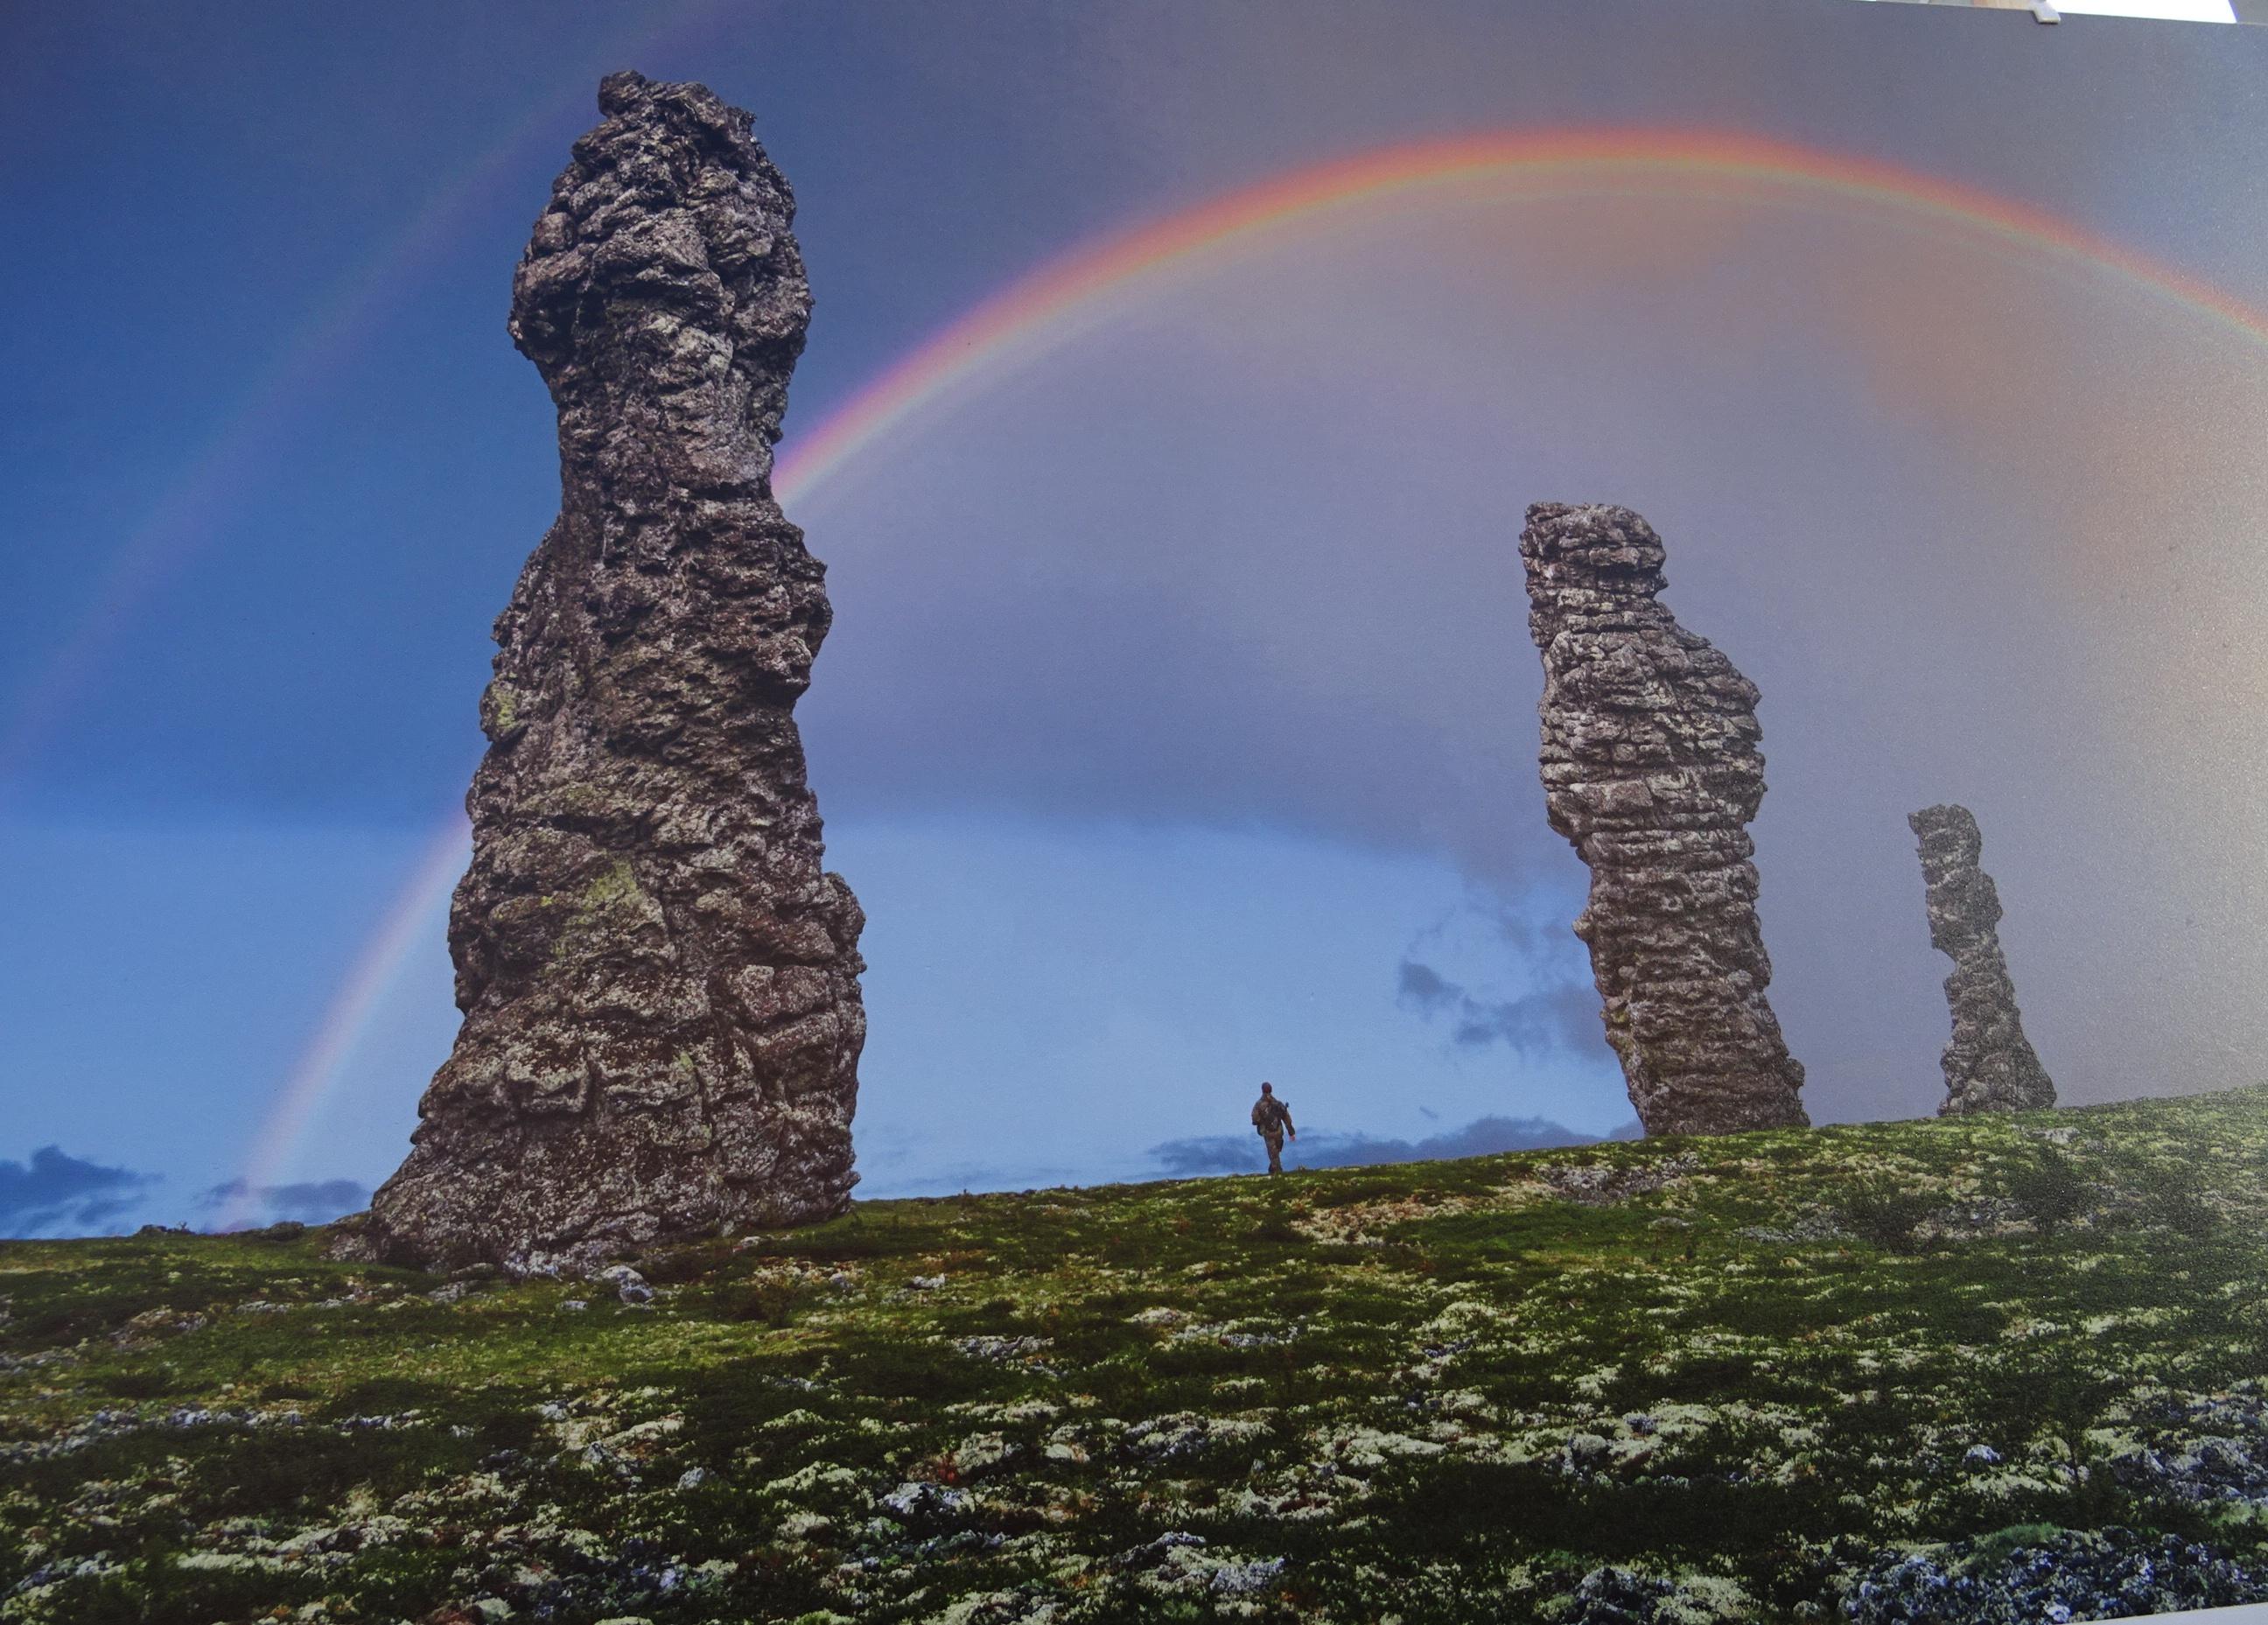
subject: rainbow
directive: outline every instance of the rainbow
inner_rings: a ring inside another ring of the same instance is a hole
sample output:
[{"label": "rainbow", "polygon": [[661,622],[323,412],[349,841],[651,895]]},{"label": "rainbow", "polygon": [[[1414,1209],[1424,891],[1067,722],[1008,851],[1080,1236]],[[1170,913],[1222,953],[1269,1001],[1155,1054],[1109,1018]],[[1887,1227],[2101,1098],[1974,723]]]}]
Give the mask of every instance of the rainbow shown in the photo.
[{"label": "rainbow", "polygon": [[1741,134],[1692,129],[1602,129],[1494,132],[1396,146],[1304,168],[1079,247],[1027,274],[944,327],[861,390],[781,460],[776,482],[783,500],[809,500],[870,446],[950,392],[992,381],[1071,340],[1165,283],[1288,234],[1317,230],[1392,198],[1471,189],[1536,198],[1588,191],[1765,188],[1797,202],[1853,207],[1898,219],[1952,225],[1989,246],[2091,265],[2227,325],[2254,343],[2268,345],[2268,318],[2196,278],[2031,206],[1894,165]]},{"label": "rainbow", "polygon": [[231,1231],[254,1222],[261,1202],[261,1187],[273,1181],[410,954],[427,937],[427,928],[469,862],[470,824],[460,813],[427,843],[401,889],[366,942],[290,1075],[249,1151],[242,1177],[232,1184],[214,1228]]},{"label": "rainbow", "polygon": [[[2224,326],[2249,342],[2268,348],[2268,318],[2190,276],[2022,202],[1885,163],[1740,134],[1690,129],[1602,129],[1491,132],[1379,150],[1300,169],[1081,246],[1027,274],[935,333],[786,449],[774,482],[784,503],[809,502],[858,464],[862,455],[953,394],[991,385],[1179,282],[1301,233],[1319,232],[1390,201],[1462,192],[1530,201],[1583,193],[1736,191],[1780,197],[1801,206],[1854,209],[1898,224],[1948,227],[1984,251],[2012,252],[2116,275],[2143,292]],[[435,912],[461,866],[463,829],[453,824],[392,908],[333,1002],[259,1136],[244,1183],[256,1188],[286,1159],[387,985],[420,938],[412,928]]]},{"label": "rainbow", "polygon": [[[561,128],[592,108],[590,89],[582,86],[535,106],[431,194],[384,247],[325,291],[169,487],[108,560],[91,597],[0,734],[0,787],[16,779],[123,632],[135,611],[211,537],[242,484],[273,452],[275,439],[373,335],[420,269],[441,256],[481,209],[503,201],[526,168],[562,144]],[[678,48],[718,19],[725,0],[706,0],[657,26],[630,32],[605,52],[610,61]]]}]

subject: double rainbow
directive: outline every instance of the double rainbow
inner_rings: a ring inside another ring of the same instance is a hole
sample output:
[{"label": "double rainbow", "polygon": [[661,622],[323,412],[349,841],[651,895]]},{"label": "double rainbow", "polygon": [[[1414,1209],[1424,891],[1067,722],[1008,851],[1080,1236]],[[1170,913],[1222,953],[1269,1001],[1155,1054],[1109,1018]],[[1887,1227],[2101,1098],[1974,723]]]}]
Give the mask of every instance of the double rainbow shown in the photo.
[{"label": "double rainbow", "polygon": [[[1307,167],[1080,246],[1026,275],[946,327],[866,386],[806,436],[792,440],[775,473],[783,502],[806,501],[856,467],[863,456],[947,395],[993,384],[1154,293],[1246,251],[1306,233],[1321,233],[1385,200],[1459,192],[1536,200],[1582,192],[1659,191],[1667,187],[1772,195],[1800,207],[1856,210],[1899,223],[1948,226],[1981,247],[2109,271],[2146,296],[2181,305],[2253,344],[2268,348],[2268,318],[2205,283],[2038,209],[1886,163],[1737,134],[1691,129],[1594,129],[1491,132],[1394,147]],[[356,963],[255,1139],[243,1182],[254,1190],[281,1169],[401,968],[447,896],[465,853],[462,824],[455,820],[428,852]]]}]

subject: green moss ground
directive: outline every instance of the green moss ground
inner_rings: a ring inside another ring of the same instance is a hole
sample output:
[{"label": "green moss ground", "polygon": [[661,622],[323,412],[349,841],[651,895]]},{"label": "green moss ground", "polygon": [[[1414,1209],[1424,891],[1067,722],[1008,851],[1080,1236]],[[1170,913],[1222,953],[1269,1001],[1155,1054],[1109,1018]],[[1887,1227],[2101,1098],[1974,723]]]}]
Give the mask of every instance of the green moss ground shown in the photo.
[{"label": "green moss ground", "polygon": [[[2074,1111],[1632,1143],[1371,1169],[865,1204],[830,1224],[640,1260],[658,1298],[633,1307],[603,1283],[454,1281],[323,1260],[322,1238],[158,1236],[0,1246],[0,1621],[208,1625],[216,1621],[1336,1620],[1844,1618],[1862,1577],[1912,1548],[1974,1570],[2067,1528],[2179,1536],[2268,1574],[2268,1090]],[[1577,1588],[1604,1565],[1649,1581],[1652,1614],[1586,1613]]]}]

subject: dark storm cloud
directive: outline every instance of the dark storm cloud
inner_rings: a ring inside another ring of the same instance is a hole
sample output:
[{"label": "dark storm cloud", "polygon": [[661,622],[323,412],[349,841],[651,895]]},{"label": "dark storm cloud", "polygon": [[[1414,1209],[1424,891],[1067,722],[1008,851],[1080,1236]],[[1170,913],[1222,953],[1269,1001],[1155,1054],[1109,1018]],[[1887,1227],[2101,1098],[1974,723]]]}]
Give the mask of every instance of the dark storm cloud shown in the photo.
[{"label": "dark storm cloud", "polygon": [[1523,1056],[1560,1050],[1580,1054],[1595,1048],[1598,1033],[1597,997],[1590,989],[1576,983],[1563,983],[1538,989],[1512,1000],[1477,1000],[1464,986],[1450,981],[1432,967],[1405,957],[1397,969],[1397,1001],[1431,1018],[1449,1018],[1452,1040],[1459,1048],[1478,1049],[1500,1042]]},{"label": "dark storm cloud", "polygon": [[371,1188],[345,1178],[253,1188],[240,1177],[213,1187],[201,1194],[198,1205],[208,1210],[234,1205],[249,1198],[249,1204],[269,1222],[291,1220],[310,1224],[323,1224],[368,1206]]},{"label": "dark storm cloud", "polygon": [[1428,1015],[1435,1015],[1456,1004],[1463,991],[1428,965],[1405,959],[1399,967],[1397,1000]]},{"label": "dark storm cloud", "polygon": [[36,1149],[26,1163],[0,1159],[0,1235],[17,1237],[104,1232],[143,1200],[143,1193],[160,1177],[74,1158],[50,1145]]},{"label": "dark storm cloud", "polygon": [[1510,1001],[1463,1001],[1453,1039],[1462,1048],[1480,1048],[1500,1042],[1524,1055],[1554,1049],[1579,1051],[1595,1044],[1599,1035],[1598,998],[1591,989],[1571,983],[1538,990]]},{"label": "dark storm cloud", "polygon": [[[1359,1134],[1307,1133],[1286,1148],[1292,1165],[1320,1168],[1439,1160],[1510,1151],[1595,1143],[1597,1136],[1583,1135],[1546,1119],[1487,1116],[1447,1133],[1415,1141],[1377,1138]],[[1229,1135],[1174,1140],[1152,1147],[1149,1154],[1170,1178],[1257,1172],[1266,1165],[1258,1136]],[[1635,1125],[1608,1137],[1631,1137]]]}]

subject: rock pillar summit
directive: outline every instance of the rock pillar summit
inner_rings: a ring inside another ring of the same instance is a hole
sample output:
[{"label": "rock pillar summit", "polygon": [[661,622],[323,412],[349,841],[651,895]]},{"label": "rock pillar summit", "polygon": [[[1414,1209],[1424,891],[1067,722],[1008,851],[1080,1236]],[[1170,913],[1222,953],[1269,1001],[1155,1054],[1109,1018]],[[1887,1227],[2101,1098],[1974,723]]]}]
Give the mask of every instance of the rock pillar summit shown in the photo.
[{"label": "rock pillar summit", "polygon": [[1545,504],[1529,508],[1521,545],[1530,601],[1529,629],[1543,659],[1541,768],[1550,825],[1571,842],[1592,872],[1588,900],[1574,930],[1589,946],[1608,1037],[1646,1133],[1710,1133],[1807,1124],[1798,1096],[1803,1077],[1764,994],[1771,974],[1754,905],[1759,884],[1748,831],[1765,788],[1756,715],[1759,692],[1706,640],[1682,628],[1661,603],[1663,544],[1641,516],[1624,507]]},{"label": "rock pillar summit", "polygon": [[354,1250],[428,1266],[489,1261],[512,1270],[579,1269],[640,1246],[742,1227],[818,1220],[843,1210],[855,1179],[850,1132],[865,1022],[858,982],[862,911],[841,877],[822,871],[821,828],[792,711],[831,620],[822,570],[773,498],[772,453],[811,309],[788,185],[752,136],[751,118],[701,86],[615,73],[600,86],[600,123],[577,143],[515,275],[510,332],[544,378],[557,408],[563,504],[493,629],[499,649],[479,715],[490,745],[469,790],[474,858],[454,896],[449,937],[463,1022],[453,1051],[425,1092],[409,1157],[379,1190]]},{"label": "rock pillar summit", "polygon": [[1955,961],[1944,986],[1952,1017],[1952,1036],[1940,1058],[1948,1092],[1940,1116],[1985,1110],[2021,1110],[2052,1107],[2057,1099],[2052,1084],[2022,1029],[2010,975],[1996,932],[2003,912],[1993,880],[1981,868],[1981,832],[1970,809],[1944,803],[1910,814],[1908,821],[1918,841],[1932,945]]}]

